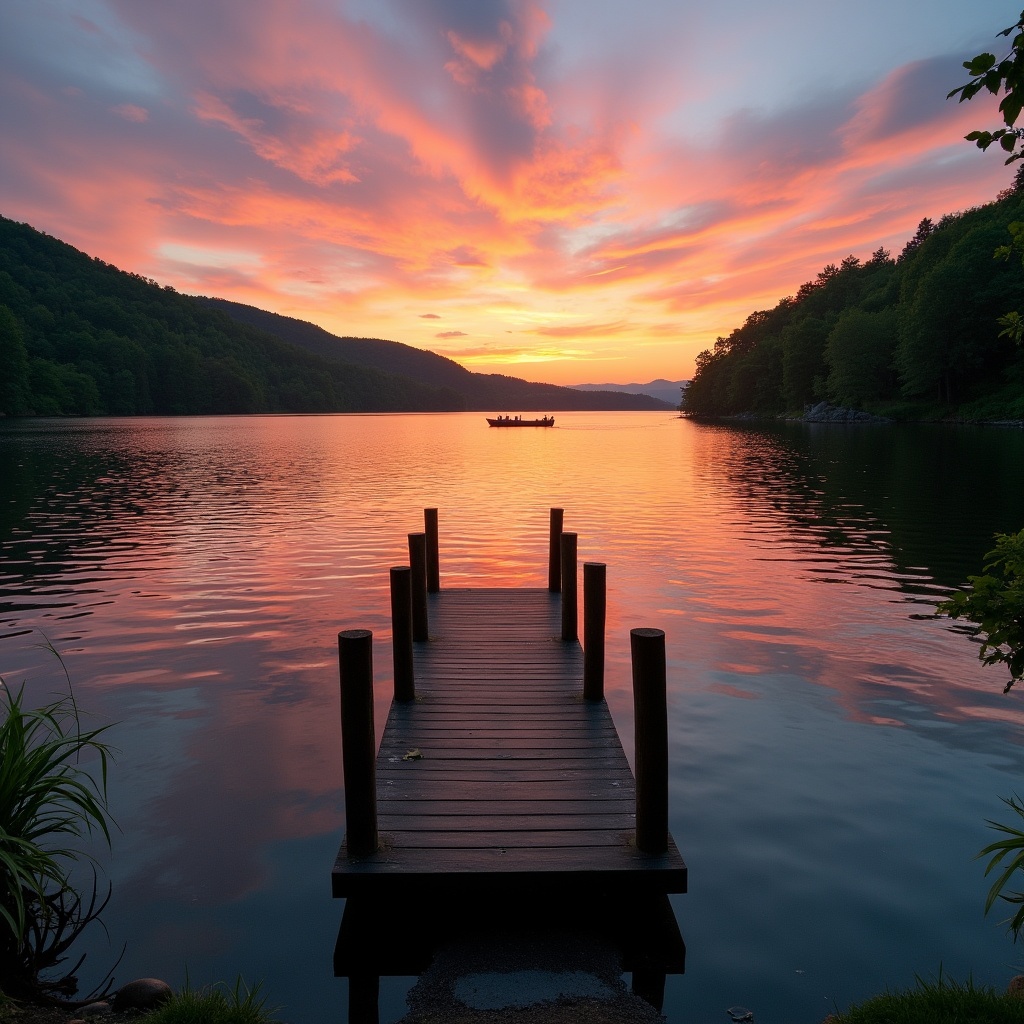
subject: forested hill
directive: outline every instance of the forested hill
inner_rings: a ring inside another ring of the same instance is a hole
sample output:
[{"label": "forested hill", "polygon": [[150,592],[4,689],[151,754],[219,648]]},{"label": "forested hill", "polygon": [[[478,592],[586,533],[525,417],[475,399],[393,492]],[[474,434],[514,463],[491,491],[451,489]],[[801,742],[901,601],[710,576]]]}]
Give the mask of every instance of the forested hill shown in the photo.
[{"label": "forested hill", "polygon": [[767,416],[801,412],[807,404],[824,401],[899,418],[1024,419],[1024,348],[999,322],[1007,313],[1024,312],[1024,274],[1019,251],[1008,259],[994,258],[994,251],[1011,243],[1010,225],[1024,220],[1024,175],[1019,173],[1012,187],[986,206],[921,222],[917,232],[895,259],[882,248],[864,262],[851,254],[838,265],[831,264],[772,309],[752,313],[743,324],[698,357],[697,371],[684,397],[684,410],[695,415],[715,416],[754,413]]},{"label": "forested hill", "polygon": [[239,321],[261,329],[315,354],[410,377],[418,381],[458,392],[464,398],[464,409],[482,411],[523,410],[546,411],[571,410],[628,410],[670,408],[674,407],[647,396],[606,391],[588,394],[554,385],[533,383],[509,376],[471,372],[446,357],[394,341],[336,336],[316,325],[246,305],[217,298],[202,298],[203,302]]},{"label": "forested hill", "polygon": [[[467,390],[412,371],[388,372],[379,360],[346,361],[341,352],[312,352],[250,323],[242,322],[206,302],[113,267],[27,225],[0,217],[0,415],[122,415],[284,412],[447,411],[480,408],[511,409],[644,408],[661,407],[644,396],[620,405],[616,396],[600,396],[595,403],[580,404],[578,391],[455,370],[480,383],[473,402]],[[389,342],[358,341],[356,347],[379,346],[388,353],[409,348]]]}]

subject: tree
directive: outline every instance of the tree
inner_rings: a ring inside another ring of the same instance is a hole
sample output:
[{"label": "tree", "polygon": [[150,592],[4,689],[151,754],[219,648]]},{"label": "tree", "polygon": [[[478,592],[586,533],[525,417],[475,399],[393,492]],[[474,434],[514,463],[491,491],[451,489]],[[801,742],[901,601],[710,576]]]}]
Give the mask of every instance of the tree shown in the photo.
[{"label": "tree", "polygon": [[783,356],[783,394],[787,409],[797,410],[805,404],[824,397],[822,392],[826,369],[824,359],[824,351],[829,328],[823,319],[808,316],[789,325],[781,333]]},{"label": "tree", "polygon": [[906,244],[899,256],[897,262],[903,262],[916,252],[920,247],[935,230],[934,225],[930,218],[925,217],[920,221],[915,234]]},{"label": "tree", "polygon": [[891,307],[873,313],[854,307],[843,314],[832,329],[827,340],[824,356],[829,369],[826,384],[829,398],[840,405],[857,408],[874,399],[890,396],[894,389],[895,373],[892,366],[897,334],[896,312]]},{"label": "tree", "polygon": [[0,304],[0,415],[20,415],[26,413],[29,407],[28,393],[29,365],[22,329],[15,316],[8,306]]},{"label": "tree", "polygon": [[1018,22],[997,34],[1003,37],[1013,36],[1008,53],[999,61],[993,53],[985,52],[962,64],[970,75],[970,81],[954,89],[947,95],[947,99],[959,94],[959,102],[971,99],[983,89],[994,95],[1004,94],[998,106],[1005,126],[992,131],[973,131],[964,137],[984,151],[997,141],[1002,150],[1009,154],[1006,160],[1007,164],[1024,157],[1024,152],[1015,152],[1018,141],[1024,136],[1024,130],[1014,127],[1024,105],[1024,10]]}]

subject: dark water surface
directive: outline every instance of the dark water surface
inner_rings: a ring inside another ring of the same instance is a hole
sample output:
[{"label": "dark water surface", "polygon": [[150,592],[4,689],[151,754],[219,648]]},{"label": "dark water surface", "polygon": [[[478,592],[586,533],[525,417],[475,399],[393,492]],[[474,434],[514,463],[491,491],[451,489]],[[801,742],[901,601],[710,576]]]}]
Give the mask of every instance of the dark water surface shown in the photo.
[{"label": "dark water surface", "polygon": [[[374,629],[379,731],[385,718],[390,680],[388,566],[406,563],[406,533],[421,528],[423,506],[440,508],[442,584],[545,584],[548,507],[563,506],[566,528],[579,533],[580,558],[609,564],[608,700],[628,753],[633,756],[627,632],[633,625],[665,628],[669,657],[672,830],[690,869],[691,893],[673,900],[688,948],[687,974],[668,980],[666,1012],[672,1022],[717,1022],[737,1003],[754,1009],[759,1024],[814,1022],[833,1008],[937,972],[1003,986],[1020,958],[993,916],[981,914],[987,885],[975,853],[993,837],[984,819],[1006,817],[999,798],[1021,789],[1024,694],[1001,695],[1002,673],[979,665],[974,644],[947,621],[928,617],[934,604],[979,567],[994,533],[1024,527],[1024,433],[1002,429],[791,424],[770,429],[698,425],[653,413],[559,414],[554,430],[489,431],[481,414],[33,421],[0,424],[0,676],[42,700],[63,685],[62,667],[38,645],[46,638],[60,653],[91,721],[115,721],[111,806],[121,830],[101,860],[114,887],[106,927],[84,942],[87,985],[128,945],[117,979],[156,974],[174,983],[257,978],[291,1024],[345,1020],[346,983],[331,976],[331,956],[342,905],[330,899],[330,868],[344,829],[335,640],[339,628]],[[402,1014],[407,979],[382,983],[382,1020]]]}]

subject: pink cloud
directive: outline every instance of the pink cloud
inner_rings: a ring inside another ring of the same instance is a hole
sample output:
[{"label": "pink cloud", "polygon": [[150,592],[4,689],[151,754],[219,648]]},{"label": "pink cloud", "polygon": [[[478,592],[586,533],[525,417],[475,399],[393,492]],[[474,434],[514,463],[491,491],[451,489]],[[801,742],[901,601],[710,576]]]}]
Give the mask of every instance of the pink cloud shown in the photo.
[{"label": "pink cloud", "polygon": [[149,112],[146,108],[133,104],[125,103],[112,108],[114,113],[128,121],[141,124],[149,121]]},{"label": "pink cloud", "polygon": [[[97,62],[15,46],[0,69],[4,161],[0,171],[0,212],[28,221],[102,258],[190,291],[215,292],[358,334],[431,344],[430,320],[445,317],[476,337],[512,332],[532,339],[586,337],[599,358],[637,357],[646,338],[681,361],[845,255],[899,248],[920,220],[992,198],[1010,177],[997,157],[974,152],[961,137],[991,118],[981,100],[959,106],[942,98],[960,79],[959,58],[915,59],[857,92],[849,86],[802,101],[724,111],[710,129],[690,139],[665,124],[668,113],[711,103],[686,73],[669,77],[680,48],[652,38],[641,68],[610,47],[599,63],[580,50],[572,67],[559,64],[558,9],[532,0],[435,0],[384,7],[388,17],[356,19],[337,5],[264,1],[211,7],[206,0],[157,5],[110,0],[111,25],[77,25],[76,46],[104,46],[120,76],[100,75]],[[520,360],[523,352],[488,349],[478,358]],[[217,252],[249,253],[253,257],[227,266]],[[681,370],[652,368],[651,376],[679,376]]]}]

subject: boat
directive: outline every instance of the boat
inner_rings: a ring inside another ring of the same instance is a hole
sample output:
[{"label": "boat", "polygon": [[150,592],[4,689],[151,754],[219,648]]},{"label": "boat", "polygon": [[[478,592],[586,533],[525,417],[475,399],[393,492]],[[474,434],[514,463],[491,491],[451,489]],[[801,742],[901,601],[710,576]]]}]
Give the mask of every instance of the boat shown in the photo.
[{"label": "boat", "polygon": [[486,419],[490,427],[549,427],[553,426],[555,421],[553,416],[545,416],[538,419],[524,419],[519,417],[501,416]]}]

